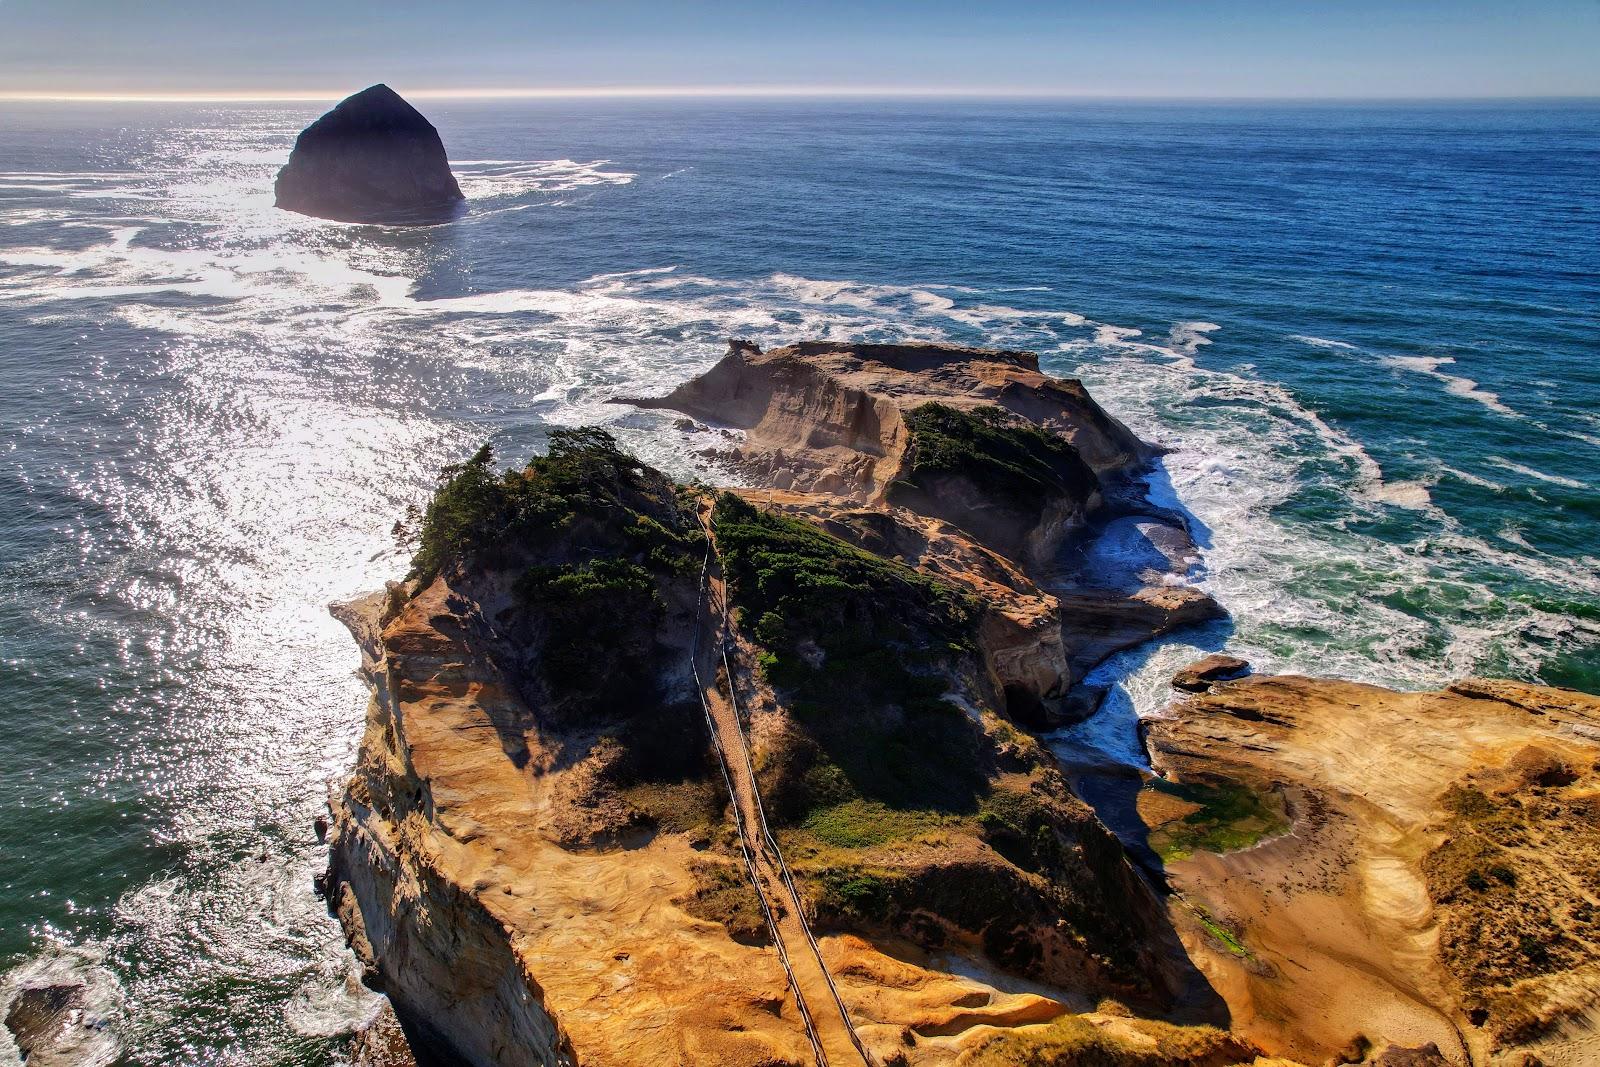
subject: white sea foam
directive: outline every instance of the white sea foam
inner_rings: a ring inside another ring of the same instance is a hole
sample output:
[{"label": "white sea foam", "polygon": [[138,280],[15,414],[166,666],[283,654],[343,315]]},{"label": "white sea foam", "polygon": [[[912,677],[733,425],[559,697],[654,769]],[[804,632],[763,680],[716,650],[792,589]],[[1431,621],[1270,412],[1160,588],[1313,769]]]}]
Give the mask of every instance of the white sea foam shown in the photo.
[{"label": "white sea foam", "polygon": [[1318,348],[1341,350],[1356,350],[1357,346],[1347,342],[1307,335],[1289,335],[1288,339]]},{"label": "white sea foam", "polygon": [[1209,334],[1221,329],[1221,325],[1203,321],[1184,321],[1173,324],[1166,343],[1174,349],[1190,356],[1195,355],[1199,348],[1212,343]]},{"label": "white sea foam", "polygon": [[1568,488],[1581,490],[1590,488],[1586,483],[1562,476],[1550,474],[1496,455],[1489,455],[1487,461],[1502,468],[1543,482]]},{"label": "white sea foam", "polygon": [[1469,378],[1440,371],[1441,367],[1453,365],[1457,362],[1451,357],[1390,356],[1382,358],[1381,362],[1390,367],[1428,376],[1442,382],[1449,394],[1476,401],[1493,412],[1512,418],[1522,418],[1521,414],[1502,403],[1497,394],[1481,388],[1479,383]]},{"label": "white sea foam", "polygon": [[1466,483],[1498,492],[1504,492],[1507,487],[1494,481],[1448,465],[1441,465],[1440,472],[1448,474]]},{"label": "white sea foam", "polygon": [[610,169],[610,160],[582,162],[560,159],[537,161],[485,160],[479,161],[453,161],[452,167],[464,194],[471,201],[523,196],[532,193],[566,192],[596,186],[632,184],[638,177],[637,173]]}]

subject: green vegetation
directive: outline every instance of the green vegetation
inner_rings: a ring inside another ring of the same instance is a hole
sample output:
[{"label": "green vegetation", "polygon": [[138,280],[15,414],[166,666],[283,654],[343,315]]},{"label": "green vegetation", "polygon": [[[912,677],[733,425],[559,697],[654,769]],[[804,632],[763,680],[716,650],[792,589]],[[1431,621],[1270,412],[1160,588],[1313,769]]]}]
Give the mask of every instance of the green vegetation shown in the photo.
[{"label": "green vegetation", "polygon": [[1025,870],[1042,871],[1058,868],[1064,860],[1064,852],[1048,810],[1038,798],[1030,794],[999,788],[984,799],[978,818],[979,826],[985,840],[1010,861]]},{"label": "green vegetation", "polygon": [[649,678],[655,631],[666,608],[660,591],[665,581],[694,575],[703,555],[704,537],[683,490],[627,453],[603,429],[583,428],[551,430],[547,455],[533,458],[520,470],[496,472],[492,447],[484,445],[465,463],[444,468],[434,497],[412,524],[418,543],[411,574],[425,584],[452,568],[524,569],[515,587],[522,610],[506,622],[522,645],[539,649],[538,662],[554,705],[610,710],[650,703]]},{"label": "green vegetation", "polygon": [[598,698],[628,683],[618,672],[636,672],[644,666],[639,661],[650,651],[648,643],[641,647],[640,637],[652,633],[664,609],[653,578],[642,566],[622,560],[600,559],[583,564],[531,567],[516,584],[516,592],[525,602],[536,604],[549,623],[541,661],[547,681],[566,698]]},{"label": "green vegetation", "polygon": [[1193,910],[1199,924],[1213,937],[1224,945],[1230,953],[1241,958],[1249,958],[1252,954],[1237,935],[1217,920],[1205,908],[1195,907]]},{"label": "green vegetation", "polygon": [[623,451],[611,435],[597,428],[551,430],[548,454],[531,460],[524,469],[496,474],[492,447],[486,444],[464,463],[444,468],[435,495],[426,508],[409,523],[419,542],[410,575],[426,584],[449,567],[480,556],[511,557],[519,550],[543,549],[582,518],[616,523],[638,552],[663,569],[671,569],[699,543],[697,529],[670,530],[658,519],[640,513],[642,509],[664,510],[671,507],[672,484]]},{"label": "green vegetation", "polygon": [[911,465],[902,480],[913,488],[925,489],[940,476],[961,476],[1019,509],[1037,510],[1042,500],[1060,494],[1083,500],[1098,487],[1097,478],[1072,445],[1060,437],[1028,424],[1020,424],[997,406],[962,410],[938,403],[927,403],[904,416],[911,440]]},{"label": "green vegetation", "polygon": [[920,809],[896,809],[876,802],[854,799],[833,806],[812,811],[801,826],[819,842],[832,847],[849,849],[867,847],[895,841],[911,840],[937,831],[966,825],[965,820],[957,816]]},{"label": "green vegetation", "polygon": [[1220,854],[1249,848],[1263,839],[1286,831],[1289,824],[1280,802],[1270,794],[1263,794],[1239,782],[1220,780],[1213,783],[1177,783],[1158,778],[1151,780],[1148,787],[1200,807],[1181,818],[1155,828],[1149,838],[1149,845],[1168,863],[1182,860],[1201,850]]},{"label": "green vegetation", "polygon": [[806,522],[758,510],[732,494],[721,495],[714,512],[717,541],[733,601],[762,651],[759,662],[772,684],[785,692],[797,721],[815,743],[815,750],[798,756],[804,795],[788,807],[802,819],[811,811],[859,798],[893,808],[973,812],[982,781],[974,760],[977,728],[958,707],[942,699],[961,660],[972,655],[977,610],[968,597],[903,565],[872,556]]},{"label": "green vegetation", "polygon": [[756,618],[753,634],[759,642],[780,655],[808,637],[831,655],[858,655],[896,643],[920,647],[935,638],[945,646],[934,653],[969,652],[976,606],[963,594],[904,565],[880,559],[804,521],[760,510],[731,493],[720,494],[714,513],[719,550],[744,618]]},{"label": "green vegetation", "polygon": [[893,915],[896,887],[906,879],[902,874],[859,866],[848,866],[824,871],[814,882],[817,893],[815,904],[817,912],[834,920],[842,919],[870,923],[884,923]]}]

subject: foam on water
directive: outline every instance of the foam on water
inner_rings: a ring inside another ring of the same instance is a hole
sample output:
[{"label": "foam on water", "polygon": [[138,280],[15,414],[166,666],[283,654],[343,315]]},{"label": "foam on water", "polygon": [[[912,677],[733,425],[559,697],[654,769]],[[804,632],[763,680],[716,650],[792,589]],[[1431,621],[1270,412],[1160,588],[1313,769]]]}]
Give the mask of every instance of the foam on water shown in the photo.
[{"label": "foam on water", "polygon": [[1413,357],[1392,356],[1381,359],[1383,363],[1389,366],[1425,375],[1444,383],[1447,393],[1476,401],[1495,413],[1513,418],[1522,418],[1519,414],[1501,402],[1497,395],[1481,388],[1477,382],[1469,378],[1443,372],[1439,368],[1455,364],[1456,360],[1452,357]]},{"label": "foam on water", "polygon": [[[92,946],[72,946],[50,938],[39,953],[0,977],[0,1019],[5,1019],[24,990],[63,989],[76,991],[74,1005],[64,1012],[60,1029],[46,1056],[53,1056],[52,1062],[71,1063],[78,1067],[107,1067],[116,1062],[123,1048],[117,1029],[126,1016],[126,995],[116,975],[104,965],[104,955]],[[0,1067],[23,1067],[25,1061],[8,1028],[0,1025]]]},{"label": "foam on water", "polygon": [[1523,464],[1518,463],[1497,455],[1491,455],[1486,458],[1489,463],[1507,470],[1550,484],[1577,490],[1584,490],[1589,488],[1585,483],[1574,479],[1547,473]]},{"label": "foam on water", "polygon": [[451,162],[461,188],[468,201],[486,201],[498,198],[517,198],[536,193],[568,192],[596,186],[629,184],[639,178],[636,173],[607,169],[610,160],[579,162],[568,159],[526,161],[496,160],[459,160]]}]

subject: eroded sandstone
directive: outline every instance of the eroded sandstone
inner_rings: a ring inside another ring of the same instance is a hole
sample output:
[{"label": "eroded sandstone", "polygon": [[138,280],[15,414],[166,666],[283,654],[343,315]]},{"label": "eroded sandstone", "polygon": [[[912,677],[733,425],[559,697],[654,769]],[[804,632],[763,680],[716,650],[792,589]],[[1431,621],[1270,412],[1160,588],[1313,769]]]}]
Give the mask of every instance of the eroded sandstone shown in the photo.
[{"label": "eroded sandstone", "polygon": [[[1218,1004],[1186,961],[1161,904],[1020,721],[1069,685],[1075,651],[1054,598],[1017,564],[947,518],[881,500],[796,493],[714,497],[673,485],[594,431],[562,431],[548,456],[501,477],[487,451],[449,473],[424,521],[414,580],[338,611],[358,638],[374,696],[358,771],[334,807],[328,895],[373,983],[387,992],[420,1060],[502,1063],[808,1063],[806,1038],[748,881],[698,699],[730,703],[745,719],[756,780],[847,1010],[879,1063],[953,1064],[1001,1028],[1032,1032],[1071,1011],[1089,1020],[1101,998],[1188,1021],[1212,1018]],[[971,380],[1027,410],[1014,375],[1043,389],[1045,421],[1088,402],[1011,359]],[[1091,450],[1112,468],[1146,454],[1132,438]],[[704,563],[732,610],[714,613],[699,582]],[[1157,1044],[1137,1028],[1106,1022],[1129,1042]],[[1083,432],[1120,440],[1117,426],[1097,418]],[[693,667],[711,640],[726,658]]]},{"label": "eroded sandstone", "polygon": [[[1244,1033],[1314,1062],[1362,1033],[1374,1047],[1397,1046],[1375,1062],[1441,1062],[1413,1050],[1435,1045],[1448,1062],[1511,1063],[1526,1053],[1552,1066],[1593,1064],[1600,1047],[1593,1007],[1600,995],[1600,930],[1595,872],[1600,861],[1600,697],[1502,680],[1466,680],[1440,692],[1406,693],[1330,679],[1261,676],[1211,682],[1147,726],[1152,762],[1173,781],[1246,790],[1284,805],[1289,825],[1240,852],[1195,850],[1167,865],[1186,936]],[[1201,809],[1143,806],[1155,833]]]}]

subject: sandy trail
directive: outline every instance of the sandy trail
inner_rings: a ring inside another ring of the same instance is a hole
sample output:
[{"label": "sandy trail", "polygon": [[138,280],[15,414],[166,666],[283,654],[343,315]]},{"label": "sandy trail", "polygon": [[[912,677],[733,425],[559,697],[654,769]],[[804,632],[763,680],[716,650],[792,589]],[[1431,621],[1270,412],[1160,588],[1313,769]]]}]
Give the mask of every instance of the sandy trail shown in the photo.
[{"label": "sandy trail", "polygon": [[714,553],[709,557],[701,624],[703,638],[696,643],[696,668],[731,783],[739,831],[755,867],[755,887],[765,903],[795,979],[802,1017],[808,1016],[828,1067],[873,1067],[853,1042],[850,1025],[795,900],[784,880],[782,862],[769,843],[764,817],[753,777],[745,733],[732,700],[719,682],[719,675],[731,688],[732,682],[724,672],[723,642],[726,636],[725,587]]}]

